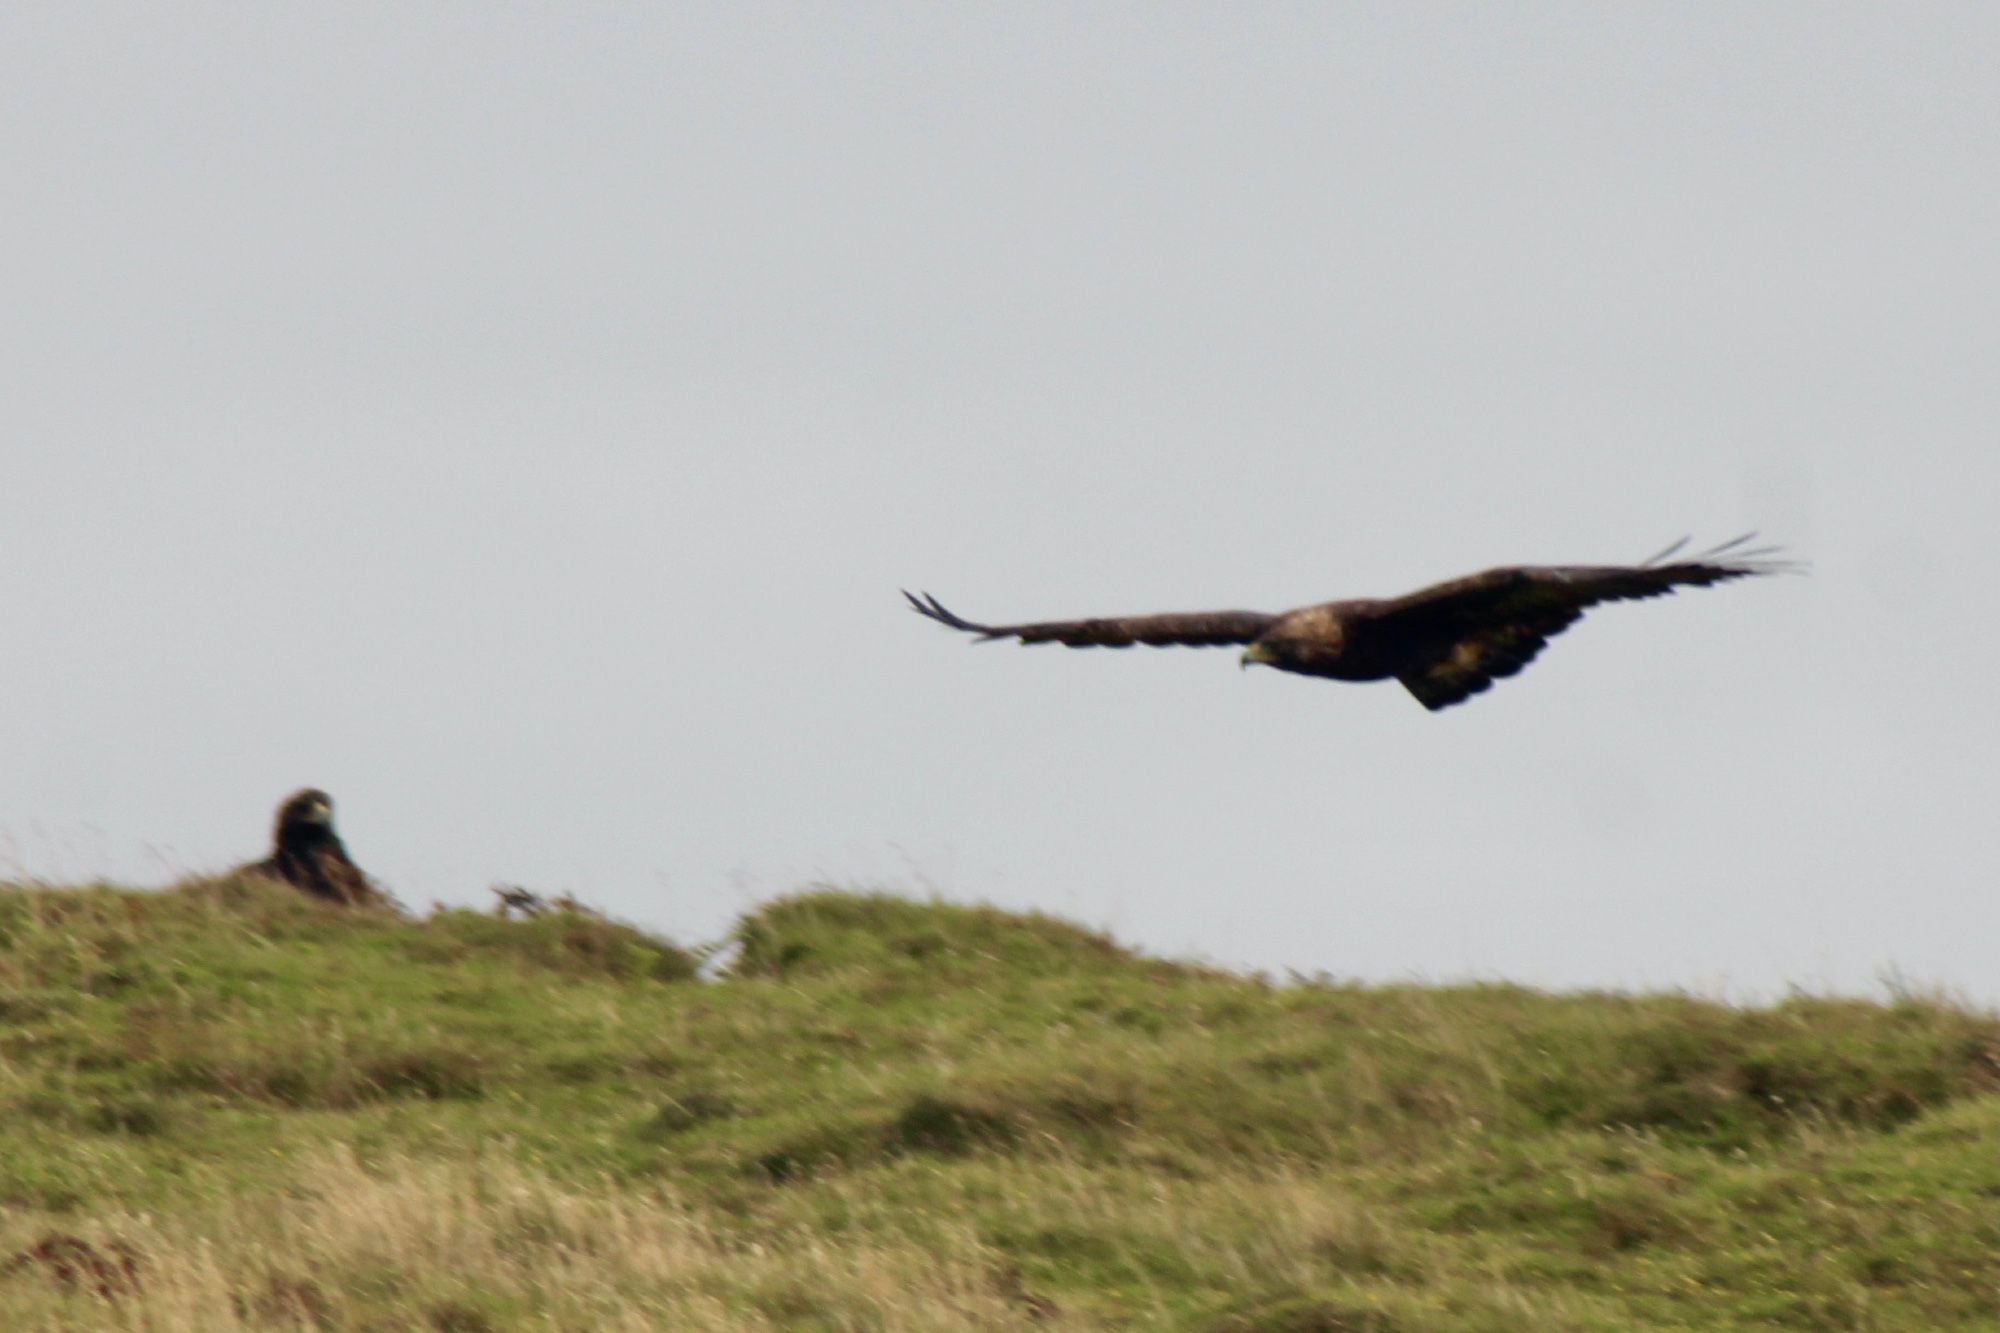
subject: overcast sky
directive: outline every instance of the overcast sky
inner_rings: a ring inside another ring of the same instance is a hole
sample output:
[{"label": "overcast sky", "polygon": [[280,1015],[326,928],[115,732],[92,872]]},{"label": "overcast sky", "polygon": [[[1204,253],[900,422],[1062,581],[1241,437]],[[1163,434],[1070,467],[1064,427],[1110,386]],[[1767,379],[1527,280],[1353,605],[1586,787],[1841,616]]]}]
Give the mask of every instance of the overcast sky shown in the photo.
[{"label": "overcast sky", "polygon": [[[1980,5],[179,5],[8,5],[0,25],[0,873],[155,884],[261,855],[277,800],[307,783],[331,790],[350,851],[408,902],[487,905],[494,880],[565,892],[682,939],[714,939],[751,903],[817,881],[1047,909],[1163,953],[1375,979],[1503,978],[1541,986],[1687,987],[1736,996],[1877,988],[1885,974],[2000,1002],[1994,527],[2000,465],[2000,10]],[[1234,652],[975,647],[904,608],[902,586],[987,620],[1292,604],[1403,591],[1496,563],[1636,561],[1682,533],[1717,541],[1754,527],[1812,562],[1814,572],[1595,610],[1521,676],[1435,716],[1400,691],[1237,669]]]}]

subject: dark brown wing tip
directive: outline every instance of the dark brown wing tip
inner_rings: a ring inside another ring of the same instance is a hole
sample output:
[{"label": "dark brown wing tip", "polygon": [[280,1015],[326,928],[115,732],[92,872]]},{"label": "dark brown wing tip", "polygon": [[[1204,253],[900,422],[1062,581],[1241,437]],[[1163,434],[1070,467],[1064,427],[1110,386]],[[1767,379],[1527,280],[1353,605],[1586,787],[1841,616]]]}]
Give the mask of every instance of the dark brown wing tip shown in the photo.
[{"label": "dark brown wing tip", "polygon": [[1810,573],[1810,564],[1803,560],[1787,557],[1781,544],[1752,545],[1759,535],[1752,531],[1696,553],[1680,556],[1690,539],[1683,537],[1642,563],[1640,568],[1660,567],[1676,556],[1675,565],[1710,566],[1731,577]]},{"label": "dark brown wing tip", "polygon": [[980,635],[982,640],[991,640],[1002,635],[991,627],[968,621],[948,610],[933,596],[926,592],[913,594],[907,590],[900,590],[916,612],[951,628]]},{"label": "dark brown wing tip", "polygon": [[1690,539],[1688,536],[1683,536],[1653,555],[1640,562],[1640,567],[1650,567],[1661,563],[1687,546]]}]

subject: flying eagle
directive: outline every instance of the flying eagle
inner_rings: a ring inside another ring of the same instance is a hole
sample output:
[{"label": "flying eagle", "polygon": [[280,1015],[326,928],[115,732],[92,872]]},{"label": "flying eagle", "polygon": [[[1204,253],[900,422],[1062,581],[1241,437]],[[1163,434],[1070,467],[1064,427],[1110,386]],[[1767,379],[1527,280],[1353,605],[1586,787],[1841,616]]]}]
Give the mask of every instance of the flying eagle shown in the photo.
[{"label": "flying eagle", "polygon": [[271,856],[243,870],[277,879],[321,900],[352,906],[388,906],[389,900],[349,858],[332,824],[332,799],[322,790],[307,787],[288,797],[276,812]]},{"label": "flying eagle", "polygon": [[1513,676],[1534,659],[1546,644],[1599,602],[1641,599],[1670,594],[1679,586],[1702,586],[1798,568],[1774,547],[1748,548],[1749,535],[1679,560],[1686,538],[1636,566],[1505,566],[1428,587],[1398,598],[1335,601],[1274,614],[1250,611],[1195,612],[999,625],[979,624],[957,616],[928,594],[903,594],[923,616],[988,641],[1012,637],[1025,645],[1053,642],[1075,647],[1247,645],[1239,662],[1344,681],[1397,680],[1429,710],[1441,710],[1487,689],[1495,679]]}]

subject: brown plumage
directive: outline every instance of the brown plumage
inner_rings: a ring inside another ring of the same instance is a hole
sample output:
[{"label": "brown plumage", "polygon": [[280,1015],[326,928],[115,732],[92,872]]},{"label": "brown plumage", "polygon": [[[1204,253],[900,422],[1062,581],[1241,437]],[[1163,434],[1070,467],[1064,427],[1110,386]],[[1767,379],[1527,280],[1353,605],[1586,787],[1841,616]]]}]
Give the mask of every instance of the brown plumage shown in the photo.
[{"label": "brown plumage", "polygon": [[1686,540],[1635,566],[1502,567],[1431,586],[1399,598],[1336,601],[1275,614],[1247,611],[1178,613],[993,626],[971,622],[952,613],[930,595],[903,594],[919,613],[955,629],[977,634],[982,642],[1011,637],[1025,644],[1056,642],[1072,647],[1247,645],[1240,662],[1344,681],[1397,680],[1429,710],[1440,710],[1487,689],[1493,680],[1513,675],[1530,663],[1547,643],[1598,602],[1640,599],[1670,594],[1679,586],[1702,586],[1797,568],[1771,547],[1747,549],[1748,535],[1699,554],[1675,560]]},{"label": "brown plumage", "polygon": [[245,870],[278,879],[312,896],[348,906],[385,906],[389,901],[348,856],[332,824],[332,799],[323,791],[307,787],[293,794],[279,807],[274,823],[272,854],[263,861],[247,866]]}]

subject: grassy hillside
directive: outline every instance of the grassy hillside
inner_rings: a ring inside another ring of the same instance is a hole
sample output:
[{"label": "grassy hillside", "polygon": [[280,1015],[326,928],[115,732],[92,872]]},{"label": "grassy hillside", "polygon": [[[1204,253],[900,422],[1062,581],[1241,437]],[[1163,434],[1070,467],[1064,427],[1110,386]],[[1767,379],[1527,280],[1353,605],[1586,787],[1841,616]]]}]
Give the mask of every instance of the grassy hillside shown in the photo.
[{"label": "grassy hillside", "polygon": [[746,918],[730,976],[699,982],[684,951],[581,914],[512,922],[461,912],[413,922],[346,915],[265,883],[221,881],[167,892],[0,890],[0,1326],[9,1329],[1064,1329],[1343,1330],[1938,1329],[2000,1326],[2000,1025],[1990,1016],[1916,998],[1886,1005],[1805,998],[1750,1011],[1674,996],[1550,996],[1508,987],[1283,986],[1132,955],[1101,936],[1047,918],[830,893],[790,898]]}]

